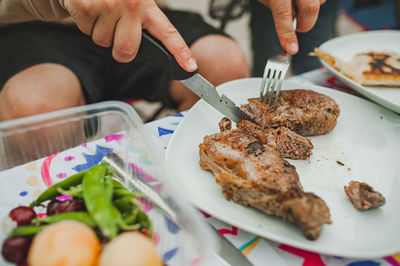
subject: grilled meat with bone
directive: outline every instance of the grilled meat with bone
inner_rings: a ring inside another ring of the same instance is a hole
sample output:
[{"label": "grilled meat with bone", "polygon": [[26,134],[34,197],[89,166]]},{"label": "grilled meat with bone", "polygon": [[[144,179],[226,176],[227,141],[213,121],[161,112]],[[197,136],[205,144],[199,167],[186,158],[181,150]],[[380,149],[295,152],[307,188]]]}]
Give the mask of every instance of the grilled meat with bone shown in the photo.
[{"label": "grilled meat with bone", "polygon": [[258,98],[248,99],[249,103],[241,106],[241,109],[245,112],[258,124],[264,127],[273,127],[284,126],[301,135],[306,136],[325,134],[333,130],[336,125],[337,118],[340,113],[339,107],[333,99],[325,95],[320,94],[311,90],[297,89],[299,90],[282,90],[277,101],[276,105],[271,105],[260,102]]},{"label": "grilled meat with bone", "polygon": [[324,223],[331,223],[329,209],[323,200],[312,193],[303,192],[295,167],[281,157],[305,158],[311,155],[312,144],[305,138],[283,127],[275,129],[271,128],[265,129],[251,122],[243,120],[238,122],[235,129],[231,129],[230,123],[225,119],[219,123],[221,132],[205,137],[203,143],[199,144],[200,152],[200,165],[203,169],[212,171],[216,178],[216,182],[222,187],[222,192],[226,198],[244,206],[254,207],[266,213],[280,217],[284,220],[298,224],[302,229],[305,236],[309,239],[315,239],[319,236]]}]

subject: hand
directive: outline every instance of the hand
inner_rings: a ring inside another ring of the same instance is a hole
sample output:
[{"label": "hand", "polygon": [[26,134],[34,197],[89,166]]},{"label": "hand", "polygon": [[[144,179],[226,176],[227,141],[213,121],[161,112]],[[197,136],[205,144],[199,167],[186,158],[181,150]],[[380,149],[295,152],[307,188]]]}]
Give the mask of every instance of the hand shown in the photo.
[{"label": "hand", "polygon": [[277,34],[281,44],[284,50],[291,54],[294,54],[298,52],[298,42],[295,31],[302,32],[306,32],[312,29],[318,17],[320,5],[324,3],[327,0],[296,0],[297,29],[293,29],[293,21],[294,13],[293,15],[294,8],[292,0],[258,0],[271,9]]},{"label": "hand", "polygon": [[142,29],[145,29],[156,38],[161,41],[185,70],[191,72],[197,69],[196,62],[192,53],[179,33],[164,14],[158,7],[153,0],[64,0],[64,7],[69,13],[74,21],[82,32],[92,37],[93,41],[97,44],[103,47],[108,47],[112,46],[112,54],[114,59],[119,62],[129,62],[133,60],[137,54],[141,39]]}]

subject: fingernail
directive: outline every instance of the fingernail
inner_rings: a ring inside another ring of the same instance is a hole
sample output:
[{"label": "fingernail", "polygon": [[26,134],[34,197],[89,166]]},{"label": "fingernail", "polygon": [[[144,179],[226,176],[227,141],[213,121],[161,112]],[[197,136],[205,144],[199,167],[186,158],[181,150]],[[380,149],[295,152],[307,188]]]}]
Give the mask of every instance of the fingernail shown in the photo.
[{"label": "fingernail", "polygon": [[293,54],[297,53],[299,48],[298,49],[298,44],[295,42],[291,42],[293,43],[290,43],[289,47],[289,51]]},{"label": "fingernail", "polygon": [[198,66],[197,68],[197,64],[196,61],[192,58],[191,58],[187,61],[186,65],[187,67],[190,71],[194,71],[197,70]]}]

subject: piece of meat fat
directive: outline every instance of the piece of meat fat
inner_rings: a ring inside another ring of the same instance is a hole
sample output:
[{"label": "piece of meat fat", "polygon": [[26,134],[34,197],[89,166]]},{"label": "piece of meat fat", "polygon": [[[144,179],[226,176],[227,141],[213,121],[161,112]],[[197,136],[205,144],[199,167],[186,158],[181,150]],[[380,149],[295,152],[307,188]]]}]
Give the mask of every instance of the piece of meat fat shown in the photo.
[{"label": "piece of meat fat", "polygon": [[354,207],[359,210],[362,211],[380,207],[384,205],[386,201],[382,194],[376,191],[370,186],[366,182],[351,181],[348,186],[344,186],[344,190],[346,194],[351,201]]},{"label": "piece of meat fat", "polygon": [[232,121],[226,117],[224,117],[220,120],[219,125],[220,131],[230,130],[232,127]]}]

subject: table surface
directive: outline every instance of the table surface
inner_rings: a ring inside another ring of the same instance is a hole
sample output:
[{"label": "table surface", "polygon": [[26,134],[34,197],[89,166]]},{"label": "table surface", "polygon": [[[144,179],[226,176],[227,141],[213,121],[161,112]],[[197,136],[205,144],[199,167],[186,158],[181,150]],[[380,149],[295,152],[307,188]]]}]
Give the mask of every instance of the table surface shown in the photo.
[{"label": "table surface", "polygon": [[[32,197],[36,197],[54,182],[87,168],[99,162],[104,155],[111,151],[118,153],[122,148],[126,148],[120,140],[123,134],[114,134],[90,143],[83,144],[77,147],[4,171],[0,171],[0,192],[3,196],[0,200],[0,213],[5,214],[9,212],[9,206],[30,204]],[[303,250],[287,245],[270,241],[251,234],[216,219],[204,213],[204,218],[216,228],[255,265],[304,265],[308,266],[315,265],[346,265],[350,266],[367,265],[400,265],[400,254],[395,254],[381,258],[373,258],[366,260],[362,260],[334,257]],[[163,156],[174,131],[187,113],[183,112],[178,114],[154,121],[145,125],[145,129],[155,144],[156,151]],[[165,229],[158,232],[167,234],[158,235],[158,241],[164,249],[160,251],[164,261],[170,265],[177,265],[182,252],[177,246],[183,243],[178,241],[168,241],[179,239],[181,233],[166,219],[161,219],[160,226]],[[326,70],[321,68],[290,79],[299,82],[308,83],[337,89],[360,96],[357,92],[343,85]],[[150,205],[144,205],[144,211],[149,214],[153,211]],[[160,185],[157,180],[151,180],[154,189]],[[19,196],[16,197],[3,197],[8,194]],[[27,178],[9,178],[10,175]],[[0,256],[0,265],[5,264]],[[5,236],[0,233],[0,238]]]},{"label": "table surface", "polygon": [[[373,258],[366,260],[362,260],[334,257],[315,253],[264,239],[241,230],[235,227],[220,221],[204,213],[205,218],[212,224],[236,247],[255,265],[303,265],[307,266],[316,265],[347,265],[351,266],[368,265],[400,265],[400,254],[395,254],[382,258]],[[166,149],[170,139],[174,131],[187,112],[186,111],[181,113],[163,118],[146,124],[145,127],[149,134],[156,144],[159,154],[164,155]],[[290,78],[290,80],[305,83],[309,83],[321,86],[333,88],[362,97],[354,90],[344,85],[334,76],[325,69],[321,68],[307,73]]]}]

